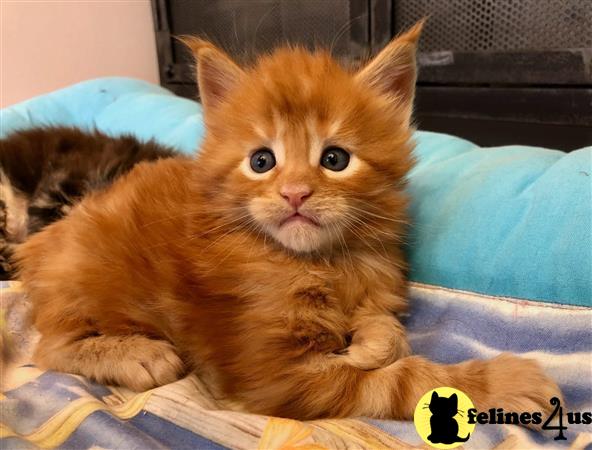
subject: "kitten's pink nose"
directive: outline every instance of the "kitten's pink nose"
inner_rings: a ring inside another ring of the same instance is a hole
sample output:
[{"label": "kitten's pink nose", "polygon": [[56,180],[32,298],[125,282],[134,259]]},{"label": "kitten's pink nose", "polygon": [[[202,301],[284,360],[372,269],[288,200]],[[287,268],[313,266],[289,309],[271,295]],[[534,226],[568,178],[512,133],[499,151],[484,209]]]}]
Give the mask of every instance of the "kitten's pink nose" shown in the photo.
[{"label": "kitten's pink nose", "polygon": [[312,191],[310,187],[306,185],[298,184],[291,185],[285,185],[281,188],[280,193],[283,198],[293,207],[296,209],[300,207],[306,199],[312,195]]}]

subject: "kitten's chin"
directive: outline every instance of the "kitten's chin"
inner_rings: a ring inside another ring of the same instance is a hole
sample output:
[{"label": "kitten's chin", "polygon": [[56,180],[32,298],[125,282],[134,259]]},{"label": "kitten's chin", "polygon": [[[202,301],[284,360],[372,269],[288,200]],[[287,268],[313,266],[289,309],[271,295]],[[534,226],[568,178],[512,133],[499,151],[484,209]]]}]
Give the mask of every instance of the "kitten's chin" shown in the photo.
[{"label": "kitten's chin", "polygon": [[317,225],[306,223],[297,222],[283,225],[276,229],[272,233],[273,237],[282,245],[288,249],[301,253],[309,253],[320,249],[326,244],[327,238],[322,229]]}]

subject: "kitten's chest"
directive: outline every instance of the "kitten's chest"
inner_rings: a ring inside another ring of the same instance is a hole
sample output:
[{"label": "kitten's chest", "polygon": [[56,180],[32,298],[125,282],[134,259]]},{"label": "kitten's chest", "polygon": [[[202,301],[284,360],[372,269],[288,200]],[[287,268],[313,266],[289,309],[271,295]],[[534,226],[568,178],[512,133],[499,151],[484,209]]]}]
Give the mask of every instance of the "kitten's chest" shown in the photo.
[{"label": "kitten's chest", "polygon": [[284,330],[286,339],[291,343],[293,347],[323,352],[334,352],[347,347],[348,337],[352,329],[352,310],[343,297],[339,297],[337,292],[325,285],[303,286],[291,294],[286,308],[277,313],[275,323]]},{"label": "kitten's chest", "polygon": [[363,301],[365,288],[358,276],[336,265],[303,263],[294,263],[286,260],[281,264],[272,260],[268,266],[261,265],[257,273],[245,274],[243,290],[250,297],[247,315],[249,320],[265,320],[266,324],[261,327],[267,329],[274,328],[282,331],[287,339],[296,347],[306,348],[322,351],[334,351],[346,347],[347,338],[352,328],[352,323],[355,311]]},{"label": "kitten's chest", "polygon": [[363,300],[367,287],[367,280],[351,266],[347,266],[339,262],[323,261],[299,261],[281,260],[270,258],[257,274],[252,274],[251,279],[258,279],[257,286],[266,291],[268,295],[281,305],[281,309],[288,310],[309,310],[316,313],[330,312],[337,315],[350,316]]}]

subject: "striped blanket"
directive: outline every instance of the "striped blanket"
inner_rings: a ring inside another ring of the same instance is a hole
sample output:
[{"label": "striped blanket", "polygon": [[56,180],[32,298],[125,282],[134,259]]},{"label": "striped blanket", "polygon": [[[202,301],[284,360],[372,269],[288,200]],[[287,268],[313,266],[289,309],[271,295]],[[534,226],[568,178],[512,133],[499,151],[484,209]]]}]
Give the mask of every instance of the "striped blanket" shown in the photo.
[{"label": "striped blanket", "polygon": [[[190,376],[172,384],[139,394],[124,389],[99,385],[77,376],[39,370],[30,363],[30,352],[37,336],[27,323],[26,314],[29,306],[17,283],[4,282],[0,287],[3,340],[13,352],[11,365],[2,368],[3,393],[0,398],[0,449],[50,448],[95,449],[149,449],[172,448],[216,449],[223,448],[250,449],[397,448],[426,448],[411,422],[387,421],[359,418],[303,422],[220,410],[196,376]],[[414,284],[411,289],[411,310],[406,323],[414,352],[441,362],[451,363],[471,358],[489,358],[503,351],[511,351],[538,360],[559,383],[564,393],[566,411],[592,411],[592,309],[581,307],[490,297],[424,285]],[[513,425],[478,425],[464,448],[480,449],[497,447],[506,449],[543,448],[592,448],[592,425],[568,425],[565,441],[555,441],[556,431],[529,430]]]}]

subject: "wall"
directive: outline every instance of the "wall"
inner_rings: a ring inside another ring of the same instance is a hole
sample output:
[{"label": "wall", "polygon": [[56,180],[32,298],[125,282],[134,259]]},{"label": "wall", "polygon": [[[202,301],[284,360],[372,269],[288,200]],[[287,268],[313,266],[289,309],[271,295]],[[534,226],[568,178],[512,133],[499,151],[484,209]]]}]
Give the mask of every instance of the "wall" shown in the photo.
[{"label": "wall", "polygon": [[4,107],[34,96],[80,81],[102,76],[130,76],[158,83],[158,68],[150,0],[0,0],[0,107]]}]

